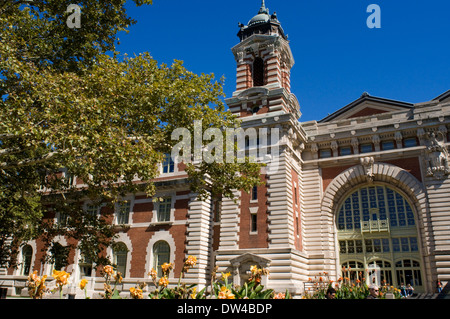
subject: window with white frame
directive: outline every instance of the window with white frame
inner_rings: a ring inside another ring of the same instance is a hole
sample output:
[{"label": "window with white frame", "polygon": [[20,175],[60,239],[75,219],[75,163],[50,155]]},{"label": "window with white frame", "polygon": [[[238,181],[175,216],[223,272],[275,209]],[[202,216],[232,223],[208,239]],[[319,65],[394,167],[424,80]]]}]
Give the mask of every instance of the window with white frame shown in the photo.
[{"label": "window with white frame", "polygon": [[20,274],[24,276],[28,276],[30,274],[31,268],[31,263],[33,254],[33,250],[31,246],[29,245],[25,245],[22,249],[21,254],[22,252],[22,258],[21,269]]},{"label": "window with white frame", "polygon": [[175,164],[171,156],[171,154],[165,154],[164,159],[162,165],[162,173],[173,173],[175,169]]},{"label": "window with white frame", "polygon": [[172,202],[172,197],[164,197],[158,204],[157,218],[157,222],[166,222],[170,221],[171,210]]},{"label": "window with white frame", "polygon": [[127,246],[122,242],[116,244],[113,250],[113,262],[116,266],[116,270],[122,274],[122,277],[125,277],[127,264],[128,250]]},{"label": "window with white frame", "polygon": [[170,261],[170,247],[168,243],[162,240],[161,240],[157,242],[156,242],[153,247],[153,267],[157,272],[157,276],[160,277],[163,275],[161,267],[164,263],[169,263]]},{"label": "window with white frame", "polygon": [[129,201],[124,201],[117,204],[116,223],[120,225],[123,224],[129,224],[129,219],[131,204]]}]

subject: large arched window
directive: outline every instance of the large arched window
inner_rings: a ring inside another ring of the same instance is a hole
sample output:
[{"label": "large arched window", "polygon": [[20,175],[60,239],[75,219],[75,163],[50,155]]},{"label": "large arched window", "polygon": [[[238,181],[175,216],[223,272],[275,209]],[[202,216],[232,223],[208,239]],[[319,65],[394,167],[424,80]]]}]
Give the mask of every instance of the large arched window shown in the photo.
[{"label": "large arched window", "polygon": [[338,207],[336,219],[340,261],[342,268],[358,262],[360,270],[361,264],[365,270],[366,283],[371,284],[374,279],[378,285],[383,283],[399,287],[401,283],[410,283],[415,285],[415,291],[423,291],[423,285],[421,276],[420,253],[418,235],[413,207],[408,198],[394,188],[383,184],[375,184],[356,188],[346,196]]},{"label": "large arched window", "polygon": [[157,272],[158,277],[162,277],[162,271],[161,266],[165,263],[169,263],[170,261],[170,247],[168,243],[164,241],[159,241],[154,244],[153,249],[153,268],[158,271]]},{"label": "large arched window", "polygon": [[258,57],[254,59],[253,66],[253,85],[254,87],[259,86],[264,86],[264,62],[262,58]]}]

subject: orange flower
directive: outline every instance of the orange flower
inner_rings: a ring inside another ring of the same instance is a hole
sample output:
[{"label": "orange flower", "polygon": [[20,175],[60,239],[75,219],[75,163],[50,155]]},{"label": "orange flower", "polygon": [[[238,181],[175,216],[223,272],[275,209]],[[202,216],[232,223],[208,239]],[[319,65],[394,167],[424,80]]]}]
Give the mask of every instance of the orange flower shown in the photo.
[{"label": "orange flower", "polygon": [[218,299],[235,299],[235,295],[228,289],[224,286],[222,286],[220,291],[218,295]]},{"label": "orange flower", "polygon": [[160,278],[159,282],[159,286],[167,287],[169,283],[169,281],[167,277],[165,275],[164,277]]},{"label": "orange flower", "polygon": [[104,267],[104,271],[106,274],[111,275],[113,274],[113,267],[109,265],[105,266]]},{"label": "orange flower", "polygon": [[156,270],[153,268],[152,268],[150,272],[149,271],[148,275],[151,276],[152,280],[156,280],[157,274]]},{"label": "orange flower", "polygon": [[164,275],[167,275],[169,271],[173,269],[173,264],[171,263],[163,263],[165,264],[161,265],[162,270]]},{"label": "orange flower", "polygon": [[285,294],[280,292],[281,293],[276,294],[273,299],[285,299]]},{"label": "orange flower", "polygon": [[85,289],[86,285],[88,282],[86,279],[82,279],[80,283],[79,284],[80,289],[83,290]]}]

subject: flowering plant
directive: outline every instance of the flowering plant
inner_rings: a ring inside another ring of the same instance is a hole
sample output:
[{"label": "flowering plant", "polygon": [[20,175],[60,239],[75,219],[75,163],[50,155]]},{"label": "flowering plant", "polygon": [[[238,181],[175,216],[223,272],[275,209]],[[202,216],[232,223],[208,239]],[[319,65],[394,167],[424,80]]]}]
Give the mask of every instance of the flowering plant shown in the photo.
[{"label": "flowering plant", "polygon": [[[112,266],[108,265],[103,267],[103,271],[105,280],[104,287],[104,293],[100,295],[102,295],[104,299],[120,299],[119,294],[120,293],[118,289],[117,288],[117,284],[121,283],[123,278],[122,277],[120,272],[117,272],[115,276],[114,273],[114,269]],[[111,287],[111,283],[113,279],[114,281],[114,287]]]},{"label": "flowering plant", "polygon": [[53,270],[52,277],[55,278],[56,282],[60,295],[60,299],[62,299],[63,291],[63,287],[69,283],[69,281],[70,273],[68,273],[62,270],[61,271]]},{"label": "flowering plant", "polygon": [[45,275],[41,277],[37,276],[37,271],[34,271],[33,273],[29,275],[27,283],[28,292],[31,298],[36,299],[42,299],[44,293],[49,290],[45,287],[45,283],[47,276]]},{"label": "flowering plant", "polygon": [[189,270],[197,264],[197,258],[193,256],[188,256],[184,263],[178,282],[177,286],[170,288],[169,285],[169,276],[170,272],[173,268],[173,263],[164,263],[161,267],[163,276],[157,281],[157,274],[156,270],[152,268],[148,274],[151,277],[156,289],[155,291],[149,294],[149,297],[153,299],[199,299],[204,298],[204,294],[205,288],[198,292],[197,293],[196,284],[187,286],[186,284],[181,281]]},{"label": "flowering plant", "polygon": [[85,295],[85,299],[88,299],[87,295],[86,286],[88,282],[86,279],[82,279],[79,284],[80,289],[84,291]]}]

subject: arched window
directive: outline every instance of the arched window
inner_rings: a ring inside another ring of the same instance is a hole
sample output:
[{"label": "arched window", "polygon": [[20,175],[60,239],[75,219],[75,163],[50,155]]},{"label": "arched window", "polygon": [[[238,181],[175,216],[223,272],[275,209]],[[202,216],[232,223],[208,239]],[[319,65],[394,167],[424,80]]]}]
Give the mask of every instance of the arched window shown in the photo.
[{"label": "arched window", "polygon": [[386,186],[379,185],[360,188],[347,197],[341,206],[338,212],[338,221],[337,225],[339,230],[354,230],[358,231],[365,227],[369,228],[375,224],[369,221],[380,221],[375,225],[396,228],[401,227],[403,228],[415,226],[413,210],[407,200],[398,192]]},{"label": "arched window", "polygon": [[21,275],[28,276],[30,273],[31,269],[31,265],[33,250],[31,246],[29,245],[27,245],[22,248],[22,260]]},{"label": "arched window", "polygon": [[259,57],[258,57],[254,60],[253,65],[253,85],[254,87],[259,86],[264,86],[264,61]]},{"label": "arched window", "polygon": [[122,274],[122,277],[125,277],[126,272],[127,260],[128,250],[125,244],[121,242],[117,244],[116,244],[113,250],[113,262],[116,266],[116,270]]},{"label": "arched window", "polygon": [[164,241],[159,241],[154,244],[153,249],[153,268],[158,271],[157,272],[158,277],[162,277],[162,271],[161,266],[165,263],[169,263],[170,261],[170,247],[168,243]]},{"label": "arched window", "polygon": [[[424,287],[421,278],[419,238],[413,208],[408,199],[394,188],[381,183],[357,188],[343,198],[337,209],[336,224],[338,231],[338,241],[340,262],[343,267],[348,266],[352,263],[356,268],[351,269],[361,269],[361,265],[356,265],[361,262],[365,271],[364,276],[367,284],[374,283],[378,285],[388,284],[399,288],[401,283],[414,285],[415,291],[423,291]],[[356,274],[350,274],[355,278],[359,279]]]}]

